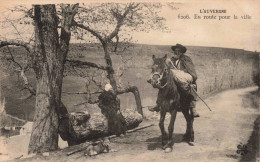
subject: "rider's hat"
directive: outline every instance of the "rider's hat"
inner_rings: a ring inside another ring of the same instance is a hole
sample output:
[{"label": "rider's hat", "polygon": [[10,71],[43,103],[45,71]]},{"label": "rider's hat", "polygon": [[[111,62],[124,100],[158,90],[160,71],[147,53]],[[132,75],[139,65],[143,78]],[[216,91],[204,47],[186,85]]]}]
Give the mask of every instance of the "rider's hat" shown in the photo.
[{"label": "rider's hat", "polygon": [[171,46],[171,48],[173,51],[177,48],[179,48],[183,54],[184,53],[187,51],[186,47],[180,44],[176,44],[175,46]]}]

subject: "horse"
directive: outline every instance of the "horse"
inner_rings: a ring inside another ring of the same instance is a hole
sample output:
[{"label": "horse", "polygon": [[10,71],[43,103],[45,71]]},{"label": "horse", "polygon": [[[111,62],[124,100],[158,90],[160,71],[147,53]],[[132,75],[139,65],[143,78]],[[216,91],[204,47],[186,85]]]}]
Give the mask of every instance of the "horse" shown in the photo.
[{"label": "horse", "polygon": [[[185,118],[187,123],[186,130],[183,140],[189,142],[194,142],[194,135],[193,124],[194,118],[189,112],[188,108],[185,104],[181,104],[185,99],[182,94],[180,89],[177,85],[174,79],[172,71],[171,72],[170,67],[167,63],[167,55],[161,58],[156,58],[153,54],[153,62],[151,75],[147,82],[151,84],[155,88],[159,88],[157,102],[159,98],[160,102],[156,104],[160,107],[160,117],[159,126],[161,131],[162,137],[162,141],[163,149],[169,150],[167,152],[172,151],[173,143],[173,139],[172,137],[174,129],[174,125],[177,113],[177,111],[181,111]],[[167,112],[169,112],[171,116],[170,121],[168,128],[168,142],[167,139],[167,135],[164,127],[164,123],[165,117]]]}]

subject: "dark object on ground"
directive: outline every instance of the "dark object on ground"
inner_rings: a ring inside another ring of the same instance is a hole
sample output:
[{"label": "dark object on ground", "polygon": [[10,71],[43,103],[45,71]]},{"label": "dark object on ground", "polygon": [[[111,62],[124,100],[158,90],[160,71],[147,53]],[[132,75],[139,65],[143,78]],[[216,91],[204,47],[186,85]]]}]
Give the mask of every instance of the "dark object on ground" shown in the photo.
[{"label": "dark object on ground", "polygon": [[105,139],[105,140],[100,141],[96,143],[92,143],[94,144],[88,146],[84,154],[88,156],[92,156],[97,155],[102,153],[106,153],[109,152],[110,148],[110,143],[109,139]]}]

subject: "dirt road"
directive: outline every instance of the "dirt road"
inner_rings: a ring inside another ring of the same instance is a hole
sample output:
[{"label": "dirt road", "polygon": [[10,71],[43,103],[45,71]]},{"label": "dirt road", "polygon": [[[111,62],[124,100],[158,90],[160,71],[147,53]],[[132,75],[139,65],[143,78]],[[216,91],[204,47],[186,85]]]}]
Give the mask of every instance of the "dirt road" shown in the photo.
[{"label": "dirt road", "polygon": [[[197,102],[198,111],[202,117],[195,119],[194,123],[195,135],[195,142],[193,147],[187,143],[181,141],[186,128],[185,120],[182,113],[178,113],[175,124],[174,135],[174,142],[173,151],[170,153],[166,153],[161,149],[160,132],[158,125],[158,119],[159,115],[144,110],[144,113],[149,120],[145,120],[141,125],[152,123],[156,125],[133,133],[128,134],[125,136],[111,139],[111,148],[117,150],[114,152],[101,154],[94,157],[86,157],[82,154],[85,152],[80,152],[70,156],[66,156],[66,151],[56,153],[52,153],[47,157],[35,157],[27,160],[33,160],[70,161],[114,161],[112,162],[133,161],[192,161],[240,161],[242,157],[245,160],[241,155],[236,153],[238,144],[247,144],[253,130],[254,122],[259,114],[259,109],[257,105],[258,99],[255,95],[256,87],[251,87],[249,88],[230,90],[220,93],[208,98],[205,100],[214,111],[210,112],[201,101]],[[248,147],[249,153],[253,154],[254,150],[250,147]],[[256,157],[252,157],[246,160],[252,161],[251,160]],[[167,128],[169,120],[167,118],[166,127]]]}]

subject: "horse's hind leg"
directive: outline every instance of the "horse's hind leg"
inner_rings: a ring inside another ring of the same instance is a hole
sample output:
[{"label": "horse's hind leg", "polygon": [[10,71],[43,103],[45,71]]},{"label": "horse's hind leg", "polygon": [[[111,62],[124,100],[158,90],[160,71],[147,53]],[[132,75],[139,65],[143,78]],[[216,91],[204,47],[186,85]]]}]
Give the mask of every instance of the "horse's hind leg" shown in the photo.
[{"label": "horse's hind leg", "polygon": [[168,139],[168,143],[163,147],[164,149],[168,148],[172,148],[173,144],[173,137],[174,125],[177,114],[177,109],[176,111],[175,109],[170,112],[171,113],[171,117],[170,122],[168,128],[169,135]]},{"label": "horse's hind leg", "polygon": [[184,136],[184,140],[188,142],[194,142],[194,137],[193,124],[194,118],[189,114],[189,110],[187,109],[183,109],[182,112],[185,118],[187,123],[186,132]]},{"label": "horse's hind leg", "polygon": [[167,139],[167,135],[164,127],[164,122],[166,114],[166,112],[162,110],[160,112],[160,118],[159,125],[162,135],[162,145],[165,145],[165,140]]},{"label": "horse's hind leg", "polygon": [[191,132],[191,138],[190,136],[191,142],[194,142],[194,131],[193,127],[194,117],[191,117],[191,128],[190,126]]},{"label": "horse's hind leg", "polygon": [[172,138],[174,129],[174,125],[177,114],[177,110],[173,109],[175,110],[171,111],[171,119],[168,127],[169,135],[169,140],[172,141]]}]

